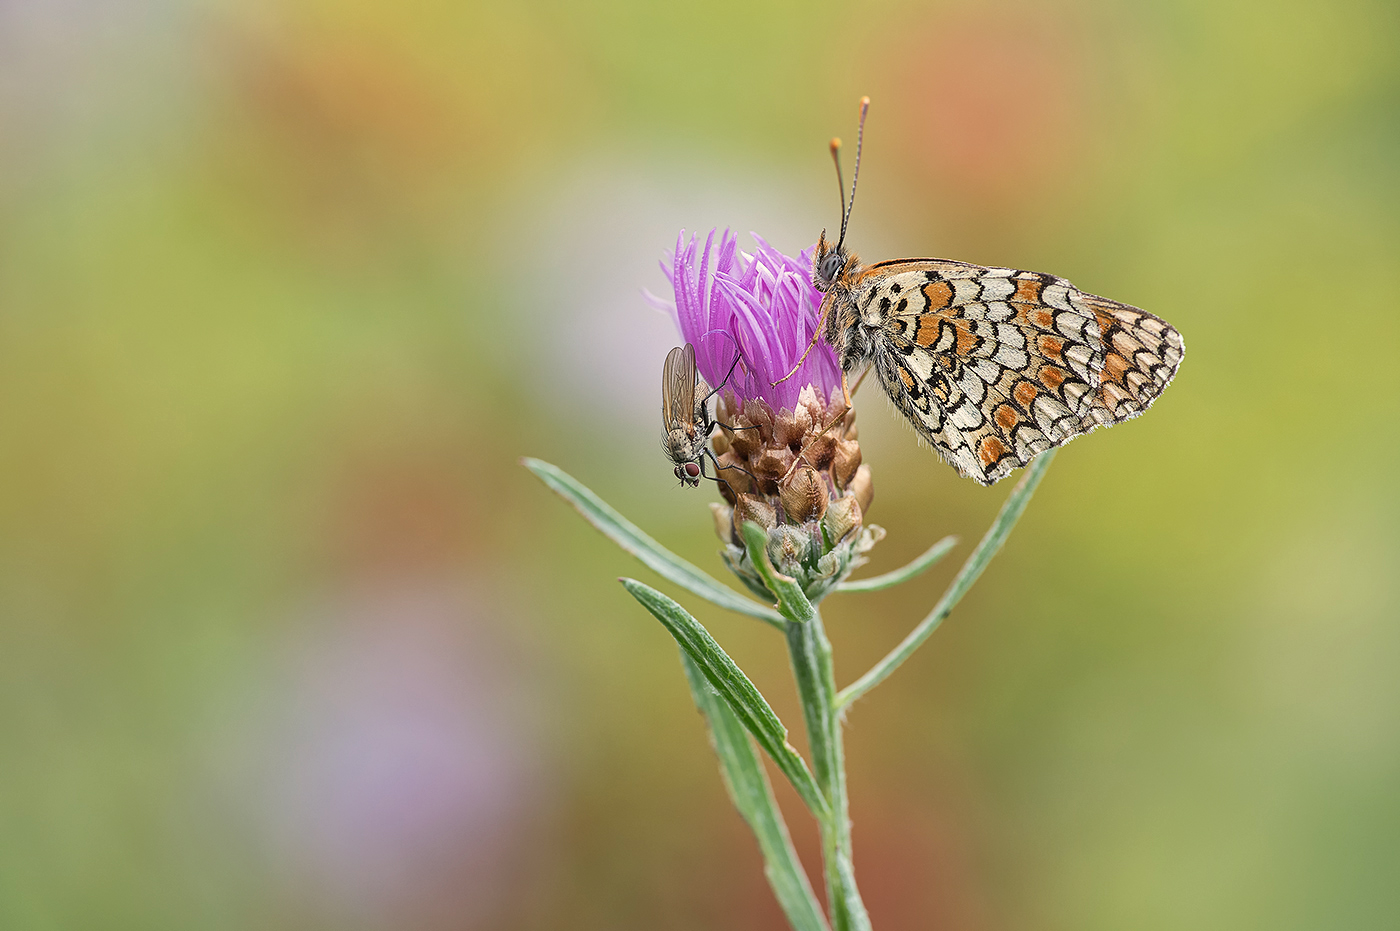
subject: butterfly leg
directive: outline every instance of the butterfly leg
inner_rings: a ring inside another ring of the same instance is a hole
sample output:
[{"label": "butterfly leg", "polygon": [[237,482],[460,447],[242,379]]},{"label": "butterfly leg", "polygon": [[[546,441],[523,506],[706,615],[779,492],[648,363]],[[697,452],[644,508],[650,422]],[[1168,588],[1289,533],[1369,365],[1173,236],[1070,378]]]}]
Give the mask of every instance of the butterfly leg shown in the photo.
[{"label": "butterfly leg", "polygon": [[822,311],[812,338],[807,348],[797,362],[786,375],[774,382],[770,383],[770,387],[775,387],[795,374],[805,361],[808,356],[817,343],[825,329],[827,318],[830,311],[831,302],[829,298],[823,301]]},{"label": "butterfly leg", "polygon": [[798,454],[793,463],[781,479],[780,484],[787,483],[799,464],[805,462],[806,453],[817,440],[839,423],[843,422],[846,417],[853,408],[852,394],[859,388],[865,377],[868,369],[859,378],[854,389],[849,387],[846,373],[843,369],[842,376],[843,407],[835,417],[814,436],[808,442]]}]

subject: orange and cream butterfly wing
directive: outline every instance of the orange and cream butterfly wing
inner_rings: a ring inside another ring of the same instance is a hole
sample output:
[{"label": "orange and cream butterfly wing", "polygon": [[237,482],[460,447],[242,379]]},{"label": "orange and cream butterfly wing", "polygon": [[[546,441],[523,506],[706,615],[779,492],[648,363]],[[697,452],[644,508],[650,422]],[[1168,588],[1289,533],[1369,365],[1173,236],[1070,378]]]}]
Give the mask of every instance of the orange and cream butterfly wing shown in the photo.
[{"label": "orange and cream butterfly wing", "polygon": [[[1174,329],[1147,313],[1080,292],[1064,279],[1037,273],[936,259],[881,262],[864,270],[863,278],[875,277],[859,297],[861,316],[882,322],[872,359],[886,392],[926,440],[962,474],[988,486],[1041,453],[1101,424],[1114,423],[1143,411],[1169,381],[1181,359],[1181,339]],[[1110,362],[1119,375],[1105,388],[1104,373]],[[1110,347],[1103,338],[1105,331],[1117,337],[1121,346]]]},{"label": "orange and cream butterfly wing", "polygon": [[1105,359],[1098,391],[1083,426],[1084,433],[1098,426],[1109,426],[1137,416],[1146,410],[1172,380],[1184,355],[1184,340],[1177,330],[1159,318],[1135,307],[1081,292],[1078,297],[1095,313],[1105,350]]}]

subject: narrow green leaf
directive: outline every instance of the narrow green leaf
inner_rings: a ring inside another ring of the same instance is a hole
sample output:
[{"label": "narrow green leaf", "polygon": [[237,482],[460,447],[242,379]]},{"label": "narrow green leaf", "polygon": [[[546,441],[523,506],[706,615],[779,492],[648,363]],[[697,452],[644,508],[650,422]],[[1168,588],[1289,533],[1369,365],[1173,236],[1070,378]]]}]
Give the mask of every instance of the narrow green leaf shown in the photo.
[{"label": "narrow green leaf", "polygon": [[829,817],[829,807],[802,757],[787,741],[787,730],[758,690],[701,624],[672,599],[636,580],[622,577],[621,584],[665,626],[688,656],[693,660],[736,716],[789,780],[814,814],[821,818]]},{"label": "narrow green leaf", "polygon": [[784,574],[777,572],[770,562],[766,549],[768,538],[762,527],[755,522],[745,521],[740,529],[751,561],[762,579],[777,600],[780,614],[791,621],[804,623],[811,619],[814,609],[796,580]]},{"label": "narrow green leaf", "polygon": [[794,847],[765,772],[746,730],[686,652],[681,650],[681,659],[694,701],[707,720],[712,744],[720,761],[723,780],[732,802],[753,831],[765,861],[765,876],[794,931],[829,931],[827,923]]},{"label": "narrow green leaf", "polygon": [[905,566],[881,575],[865,579],[844,581],[835,588],[836,592],[865,592],[881,590],[900,584],[913,578],[925,571],[937,562],[957,544],[958,538],[954,536],[947,536],[933,545],[923,554]]},{"label": "narrow green leaf", "polygon": [[782,617],[770,607],[757,602],[720,583],[695,566],[672,553],[621,515],[585,486],[554,465],[532,458],[523,458],[521,463],[554,491],[574,506],[586,520],[625,550],[663,577],[721,607],[762,620],[781,629],[785,625]]},{"label": "narrow green leaf", "polygon": [[912,654],[944,620],[974,583],[998,551],[1024,511],[1032,495],[1054,457],[1056,450],[1052,448],[1038,456],[1030,465],[1007,499],[993,523],[934,608],[904,640],[869,671],[837,695],[837,708],[842,709],[877,685]]}]

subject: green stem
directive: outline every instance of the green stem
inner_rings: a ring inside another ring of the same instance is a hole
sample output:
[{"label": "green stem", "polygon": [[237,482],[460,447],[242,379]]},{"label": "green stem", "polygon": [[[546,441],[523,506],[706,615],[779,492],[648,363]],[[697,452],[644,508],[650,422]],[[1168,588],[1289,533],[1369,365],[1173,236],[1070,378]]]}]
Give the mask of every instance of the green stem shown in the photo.
[{"label": "green stem", "polygon": [[803,707],[816,779],[828,803],[828,811],[819,817],[822,838],[827,894],[833,931],[870,931],[869,919],[856,886],[852,864],[851,837],[842,735],[835,702],[836,693],[831,644],[826,636],[819,611],[810,606],[805,622],[790,616],[786,632],[793,669]]},{"label": "green stem", "polygon": [[765,862],[765,874],[776,897],[794,931],[831,931],[792,843],[782,813],[775,800],[765,771],[746,729],[688,654],[682,649],[681,659],[695,703],[707,720],[713,746],[719,758],[724,783],[735,806],[752,829]]},{"label": "green stem", "polygon": [[1054,457],[1056,450],[1052,449],[1041,454],[1033,461],[1011,493],[993,523],[934,608],[900,644],[864,675],[838,694],[834,703],[839,712],[877,685],[907,659],[933,632],[951,612],[961,598],[971,587],[1000,548],[1025,509],[1033,493]]}]

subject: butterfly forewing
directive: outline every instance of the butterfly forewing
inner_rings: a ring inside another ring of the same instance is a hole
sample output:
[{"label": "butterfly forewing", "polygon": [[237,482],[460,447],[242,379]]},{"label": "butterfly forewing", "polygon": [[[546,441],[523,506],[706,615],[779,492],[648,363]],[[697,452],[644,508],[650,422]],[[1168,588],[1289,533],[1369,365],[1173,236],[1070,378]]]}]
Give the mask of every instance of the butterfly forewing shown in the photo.
[{"label": "butterfly forewing", "polygon": [[1119,422],[1144,411],[1171,379],[1182,356],[1181,336],[1162,320],[1135,308],[1081,292],[1064,279],[1044,274],[935,259],[915,259],[879,263],[862,270],[857,284],[859,317],[864,327],[874,327],[870,358],[888,395],[919,431],[958,471],[984,484],[991,484],[1040,453],[1098,426]]}]

